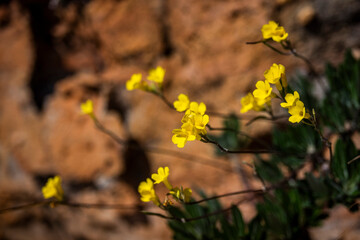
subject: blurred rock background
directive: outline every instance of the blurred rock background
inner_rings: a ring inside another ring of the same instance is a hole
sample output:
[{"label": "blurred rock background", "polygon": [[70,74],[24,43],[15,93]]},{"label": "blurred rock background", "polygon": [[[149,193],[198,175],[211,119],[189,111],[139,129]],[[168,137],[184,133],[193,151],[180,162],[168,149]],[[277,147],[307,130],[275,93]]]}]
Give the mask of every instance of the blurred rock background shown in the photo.
[{"label": "blurred rock background", "polygon": [[[223,193],[259,186],[251,180],[252,172],[244,170],[241,180],[238,175],[224,170],[231,167],[230,158],[217,159],[212,146],[193,141],[180,151],[213,160],[217,165],[202,164],[195,160],[189,161],[176,154],[167,155],[143,151],[135,152],[118,145],[112,139],[95,129],[90,118],[80,114],[80,103],[88,99],[94,100],[96,116],[109,129],[117,133],[120,137],[141,147],[159,147],[179,151],[171,141],[171,130],[179,127],[181,116],[167,107],[158,97],[139,91],[127,92],[124,85],[133,73],[140,72],[146,74],[149,69],[161,65],[166,69],[165,82],[166,96],[173,102],[179,93],[188,94],[191,100],[206,102],[209,111],[225,113],[240,111],[240,98],[253,89],[256,81],[262,79],[264,71],[275,62],[285,65],[289,77],[298,72],[307,73],[306,65],[300,60],[290,56],[282,56],[261,45],[246,45],[244,42],[261,40],[261,26],[272,19],[284,26],[297,50],[311,60],[318,71],[323,71],[325,61],[336,65],[342,61],[343,52],[349,47],[356,57],[360,57],[360,2],[356,0],[255,0],[251,1],[231,0],[149,0],[2,0],[0,6],[0,209],[41,198],[41,187],[49,176],[62,175],[66,194],[76,202],[139,204],[137,185],[160,166],[170,166],[170,180],[176,185],[202,188],[208,193]],[[0,215],[0,239],[171,239],[171,233],[163,219],[147,217],[130,210],[72,209],[60,206],[54,209],[44,206]],[[344,239],[359,239],[359,215],[352,215],[340,207],[333,211],[323,227],[310,230],[313,239],[335,239],[341,234]],[[261,122],[244,130],[255,136],[266,138],[272,123]],[[253,203],[242,205],[246,219],[250,219],[254,211]],[[210,115],[211,126],[220,126],[221,119]],[[236,156],[235,160],[250,160],[251,156]],[[224,204],[230,204],[237,197],[224,200]],[[148,203],[147,210],[157,210]]]}]

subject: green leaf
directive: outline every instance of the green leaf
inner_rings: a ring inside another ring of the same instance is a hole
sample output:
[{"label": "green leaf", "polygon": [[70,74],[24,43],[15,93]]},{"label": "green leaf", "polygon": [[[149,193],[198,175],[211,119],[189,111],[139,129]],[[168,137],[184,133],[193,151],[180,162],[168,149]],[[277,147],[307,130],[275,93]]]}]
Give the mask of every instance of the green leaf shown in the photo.
[{"label": "green leaf", "polygon": [[310,186],[312,196],[315,198],[318,203],[324,203],[328,200],[330,193],[330,189],[325,182],[325,179],[320,177],[318,178],[317,178],[311,173],[306,173],[305,175],[305,179],[308,184],[309,188]]},{"label": "green leaf", "polygon": [[322,150],[321,144],[322,145],[319,137],[312,127],[301,125],[303,126],[289,126],[285,129],[282,130],[278,129],[274,129],[273,134],[273,144],[275,149],[284,154],[278,155],[273,155],[272,158],[273,161],[283,164],[291,169],[296,169],[304,163],[306,153],[314,153]]},{"label": "green leaf", "polygon": [[260,215],[258,215],[253,219],[252,220],[249,225],[249,236],[250,240],[261,240],[266,239],[265,236],[265,226],[263,226],[262,221],[262,219]]},{"label": "green leaf", "polygon": [[354,144],[352,143],[351,139],[344,140],[340,137],[337,142],[336,142],[334,155],[331,164],[331,170],[334,176],[342,182],[344,183],[348,180],[349,176],[349,171],[347,163],[354,157],[356,156],[356,150]]},{"label": "green leaf", "polygon": [[243,219],[242,215],[239,209],[235,206],[234,205],[231,209],[231,210],[233,221],[235,232],[235,234],[237,238],[245,236],[245,223]]},{"label": "green leaf", "polygon": [[255,163],[255,168],[257,173],[260,178],[271,183],[275,183],[279,182],[283,179],[283,175],[281,171],[275,163],[271,161],[265,161],[259,158],[258,158],[256,162]]}]

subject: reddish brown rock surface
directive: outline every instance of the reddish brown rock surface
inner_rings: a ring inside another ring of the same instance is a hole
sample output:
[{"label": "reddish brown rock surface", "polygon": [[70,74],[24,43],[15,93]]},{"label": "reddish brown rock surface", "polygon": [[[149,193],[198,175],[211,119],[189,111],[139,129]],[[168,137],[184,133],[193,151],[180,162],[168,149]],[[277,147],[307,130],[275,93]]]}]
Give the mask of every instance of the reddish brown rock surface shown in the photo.
[{"label": "reddish brown rock surface", "polygon": [[[35,198],[41,198],[41,187],[49,176],[59,174],[63,177],[65,191],[73,201],[134,204],[139,203],[136,186],[160,166],[168,165],[171,170],[171,180],[175,185],[198,186],[209,193],[223,193],[258,186],[256,182],[240,180],[236,174],[225,172],[222,167],[231,167],[227,164],[216,163],[216,167],[198,163],[199,159],[185,160],[174,154],[167,155],[156,153],[139,154],[125,149],[96,129],[90,118],[80,114],[80,103],[89,98],[94,101],[96,115],[101,123],[124,139],[135,141],[142,146],[159,147],[179,151],[171,141],[171,130],[180,126],[181,115],[171,110],[158,97],[138,91],[127,92],[123,86],[132,73],[140,72],[146,74],[149,68],[161,65],[166,69],[165,86],[167,97],[172,101],[181,93],[187,93],[192,100],[206,102],[209,111],[226,113],[240,110],[240,98],[254,88],[254,83],[263,78],[263,73],[273,62],[285,64],[289,77],[295,73],[295,69],[306,70],[305,63],[292,57],[279,55],[261,45],[246,45],[244,42],[261,40],[261,26],[272,19],[280,22],[289,33],[299,52],[310,57],[318,70],[322,70],[325,59],[338,64],[346,48],[360,49],[360,29],[354,8],[360,9],[356,1],[347,1],[353,8],[342,7],[350,14],[342,13],[338,16],[335,8],[325,13],[322,8],[324,1],[215,1],[122,0],[62,1],[50,8],[48,1],[13,1],[0,4],[0,182],[0,208],[27,202]],[[0,239],[53,239],[169,239],[171,234],[163,219],[117,210],[73,209],[60,206],[54,209],[44,206],[0,215]],[[180,151],[215,160],[212,146],[193,141]],[[245,130],[255,135],[264,135],[271,127],[270,123],[263,122]],[[355,239],[357,230],[348,223],[343,225],[346,232],[343,239]],[[252,218],[254,205],[250,204],[242,206],[246,219]],[[313,239],[321,239],[325,228],[312,230]],[[212,125],[219,126],[222,120],[210,116]],[[244,173],[245,179],[251,179],[251,171]],[[225,199],[224,204],[229,204],[237,198]],[[348,214],[341,211],[340,218],[347,218]],[[241,160],[250,160],[251,156],[241,156]],[[148,204],[150,210],[157,211]],[[331,7],[336,8],[335,0]]]}]

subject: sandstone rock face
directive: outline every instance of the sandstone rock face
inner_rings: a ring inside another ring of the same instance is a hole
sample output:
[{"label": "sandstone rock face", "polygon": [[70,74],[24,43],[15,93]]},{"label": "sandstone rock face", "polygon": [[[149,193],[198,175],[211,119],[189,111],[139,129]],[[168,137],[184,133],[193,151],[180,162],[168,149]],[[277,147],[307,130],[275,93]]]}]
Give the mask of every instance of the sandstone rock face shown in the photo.
[{"label": "sandstone rock face", "polygon": [[[253,156],[216,157],[212,146],[199,142],[191,142],[181,151],[171,142],[172,129],[179,128],[182,115],[170,109],[156,96],[139,91],[127,92],[123,86],[133,73],[142,73],[145,77],[148,70],[159,65],[166,69],[165,94],[171,102],[181,93],[188,94],[191,100],[206,103],[209,112],[240,112],[240,98],[253,89],[256,80],[262,80],[264,71],[274,63],[284,64],[290,77],[298,70],[306,71],[306,66],[301,60],[288,56],[279,55],[262,45],[245,45],[249,41],[261,40],[261,26],[271,20],[277,20],[284,26],[298,50],[312,60],[317,70],[322,70],[324,60],[337,64],[346,48],[359,49],[360,25],[357,20],[360,7],[355,1],[346,1],[349,5],[344,6],[338,1],[280,1],[225,1],[147,0],[35,1],[22,0],[0,3],[0,182],[1,206],[7,207],[41,198],[41,187],[49,176],[56,174],[62,175],[66,194],[74,202],[138,204],[137,185],[160,166],[170,166],[172,184],[188,187],[198,186],[209,193],[222,193],[259,186],[258,182],[252,181],[252,171],[245,167],[240,176],[229,170],[237,160],[250,161]],[[130,210],[74,209],[60,206],[51,210],[48,205],[0,215],[0,238],[11,239],[78,239],[170,239],[171,234],[163,219],[147,217]],[[144,151],[134,151],[119,144],[96,128],[88,116],[80,114],[80,104],[87,99],[93,99],[96,117],[108,129],[115,133],[125,142],[131,142]],[[255,126],[243,127],[250,135],[265,136],[272,126],[269,122],[260,122]],[[254,203],[241,206],[248,221],[254,215]],[[210,114],[211,126],[220,126],[222,119]],[[322,234],[318,235],[323,229],[313,229],[314,239],[324,239]],[[151,147],[178,152],[147,151]],[[222,202],[226,205],[234,202],[237,198],[227,198]],[[145,210],[159,211],[148,203]],[[196,157],[184,157],[181,153],[196,155]],[[166,190],[159,188],[159,195],[163,196]],[[339,5],[344,13],[336,15]],[[350,231],[348,240],[354,235]]]}]

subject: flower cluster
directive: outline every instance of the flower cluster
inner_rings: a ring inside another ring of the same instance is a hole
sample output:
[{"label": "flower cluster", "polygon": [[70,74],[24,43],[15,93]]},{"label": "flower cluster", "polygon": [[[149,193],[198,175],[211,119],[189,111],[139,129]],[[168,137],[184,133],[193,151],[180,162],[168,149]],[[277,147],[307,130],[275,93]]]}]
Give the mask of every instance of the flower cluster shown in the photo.
[{"label": "flower cluster", "polygon": [[61,178],[60,176],[56,176],[53,178],[49,178],[45,186],[43,187],[42,188],[42,192],[45,199],[48,199],[53,197],[60,201],[62,201],[64,196],[64,193],[61,184]]},{"label": "flower cluster", "polygon": [[160,207],[165,206],[173,203],[167,199],[162,204],[159,199],[156,193],[154,188],[154,184],[158,184],[162,183],[166,186],[169,191],[168,195],[171,195],[176,201],[185,202],[189,202],[193,191],[189,188],[177,187],[173,188],[173,187],[168,180],[169,172],[169,167],[159,167],[157,173],[152,174],[151,178],[155,181],[154,182],[149,178],[145,181],[144,181],[139,184],[138,191],[141,196],[141,201],[148,202],[152,201],[156,205]]},{"label": "flower cluster", "polygon": [[274,84],[279,91],[287,88],[287,82],[285,72],[285,68],[283,65],[274,63],[270,68],[264,72],[265,81],[258,81],[256,84],[256,88],[252,94],[248,92],[247,96],[243,97],[241,100],[242,107],[240,113],[244,113],[250,110],[261,111],[265,109],[265,106],[270,106],[272,97],[273,98],[277,96],[272,92],[273,90],[270,84]]},{"label": "flower cluster", "polygon": [[[266,105],[270,106],[272,98],[276,97],[283,100],[285,95],[285,102],[280,103],[281,107],[288,109],[290,115],[289,121],[293,123],[297,123],[301,122],[304,118],[309,120],[310,115],[306,110],[303,102],[299,100],[301,98],[296,90],[294,93],[295,94],[287,93],[288,89],[287,79],[285,73],[285,68],[283,65],[274,63],[269,69],[264,72],[265,81],[258,81],[256,84],[256,88],[253,93],[249,93],[244,97],[241,100],[242,107],[240,111],[242,114],[250,110],[259,111],[263,111]],[[273,93],[273,89],[270,84],[275,85],[281,97]]]},{"label": "flower cluster", "polygon": [[294,94],[288,93],[285,97],[286,102],[280,103],[281,107],[288,109],[289,114],[291,115],[289,119],[289,121],[293,123],[297,123],[301,122],[304,118],[309,119],[311,114],[307,113],[307,112],[302,101],[300,101],[300,97],[297,91],[295,91]]},{"label": "flower cluster", "polygon": [[209,121],[209,116],[205,114],[206,109],[206,105],[204,103],[190,102],[189,98],[184,94],[180,94],[177,101],[174,102],[174,106],[177,111],[182,112],[186,111],[181,121],[182,125],[180,129],[175,129],[171,132],[173,133],[172,142],[178,146],[176,147],[183,148],[186,142],[188,141],[201,140],[202,136],[207,134],[206,126]]},{"label": "flower cluster", "polygon": [[161,89],[165,74],[165,70],[161,67],[159,65],[157,68],[153,69],[150,70],[147,79],[150,82],[144,81],[142,79],[142,74],[140,73],[133,74],[130,79],[126,82],[126,88],[129,92],[130,91],[137,89],[158,93]]},{"label": "flower cluster", "polygon": [[287,36],[288,38],[288,33],[286,33],[284,27],[280,26],[275,22],[273,21],[269,21],[269,23],[262,26],[262,29],[261,29],[263,37],[266,40],[272,38],[273,41],[280,42],[286,40]]}]

